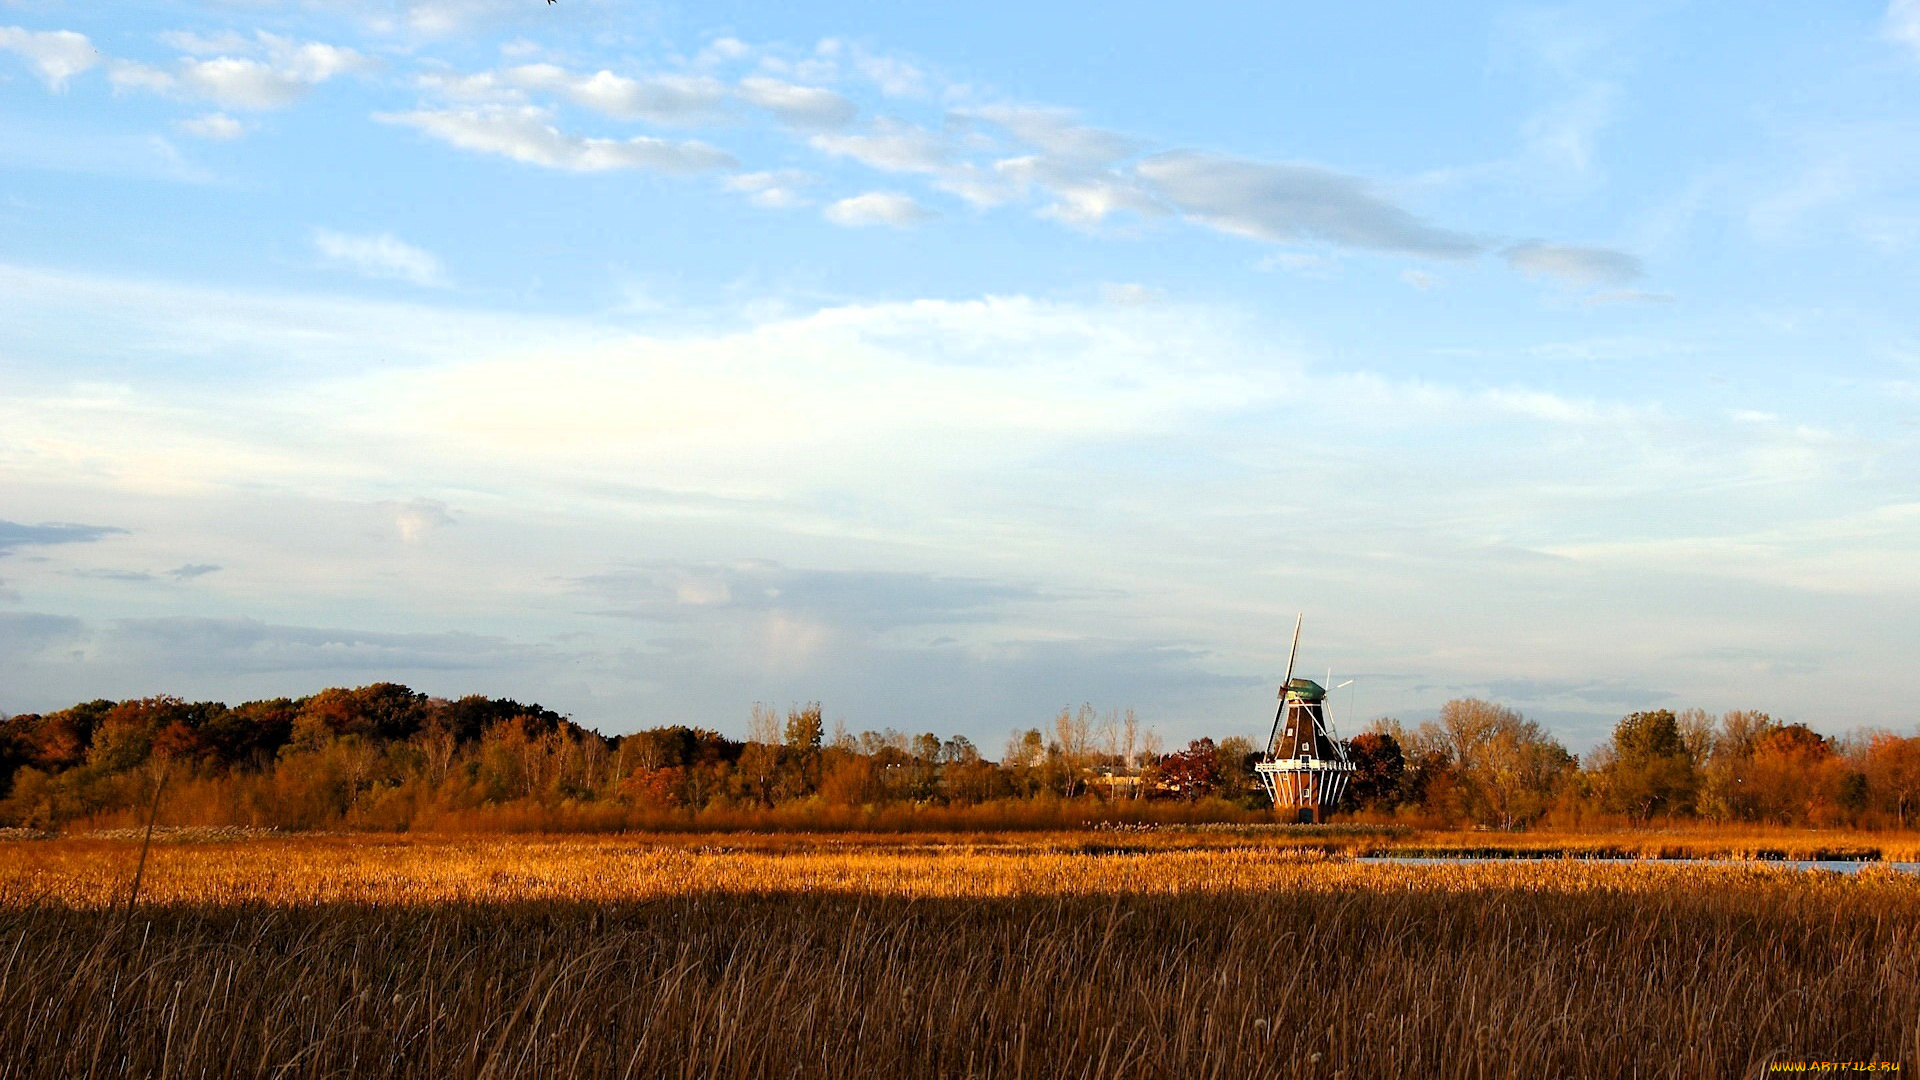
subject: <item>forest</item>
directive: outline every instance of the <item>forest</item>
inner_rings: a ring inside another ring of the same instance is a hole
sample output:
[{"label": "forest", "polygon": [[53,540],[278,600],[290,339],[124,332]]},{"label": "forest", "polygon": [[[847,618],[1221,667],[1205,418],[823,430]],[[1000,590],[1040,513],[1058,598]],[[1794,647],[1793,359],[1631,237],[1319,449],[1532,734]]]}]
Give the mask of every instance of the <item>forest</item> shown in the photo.
[{"label": "forest", "polygon": [[[308,830],[604,830],[630,828],[1047,828],[1104,821],[1263,821],[1268,807],[1252,770],[1256,744],[1241,734],[1167,750],[1130,710],[1064,709],[1045,726],[1015,732],[995,760],[962,735],[826,729],[819,704],[753,708],[744,742],[698,727],[668,726],[605,737],[539,705],[475,696],[448,701],[390,683],[233,705],[162,697],[88,702],[57,711],[0,718],[0,826],[39,830],[123,826],[140,822],[163,790],[167,824]],[[1578,758],[1536,722],[1500,704],[1461,698],[1415,726],[1378,718],[1346,743],[1357,770],[1341,819],[1436,826],[1597,828],[1679,821],[1880,829],[1908,827],[1920,805],[1920,738],[1881,731],[1833,737],[1753,711],[1647,710],[1622,717],[1608,742]]]}]

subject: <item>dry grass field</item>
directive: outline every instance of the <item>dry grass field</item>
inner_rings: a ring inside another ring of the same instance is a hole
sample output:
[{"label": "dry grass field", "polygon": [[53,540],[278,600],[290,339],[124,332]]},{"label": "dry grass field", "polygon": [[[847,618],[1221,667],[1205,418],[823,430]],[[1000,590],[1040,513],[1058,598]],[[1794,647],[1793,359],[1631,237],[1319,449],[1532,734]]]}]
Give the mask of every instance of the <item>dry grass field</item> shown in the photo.
[{"label": "dry grass field", "polygon": [[1920,878],[1876,867],[1849,876],[1761,866],[1686,866],[1548,859],[1451,866],[1366,864],[1301,845],[1296,835],[1197,831],[1128,835],[922,837],[273,838],[156,843],[134,908],[125,902],[138,844],[109,838],[0,843],[0,1076],[700,1077],[1761,1076],[1771,1061],[1920,1061]]}]

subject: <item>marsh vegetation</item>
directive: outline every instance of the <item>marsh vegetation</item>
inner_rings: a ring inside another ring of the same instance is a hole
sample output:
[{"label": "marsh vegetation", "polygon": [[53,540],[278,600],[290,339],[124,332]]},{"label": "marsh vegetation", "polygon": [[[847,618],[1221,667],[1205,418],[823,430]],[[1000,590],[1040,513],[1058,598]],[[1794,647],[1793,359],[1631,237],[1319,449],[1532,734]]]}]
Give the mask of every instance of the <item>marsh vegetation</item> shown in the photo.
[{"label": "marsh vegetation", "polygon": [[1144,1076],[1755,1076],[1769,1059],[1920,1060],[1920,879],[1880,868],[1845,876],[1767,868],[1554,860],[1447,866],[1379,866],[1247,835],[1174,832],[1163,836],[504,838],[427,841],[347,837],[156,844],[138,905],[125,904],[135,843],[97,839],[0,843],[0,1046],[0,1077],[148,1076]]}]

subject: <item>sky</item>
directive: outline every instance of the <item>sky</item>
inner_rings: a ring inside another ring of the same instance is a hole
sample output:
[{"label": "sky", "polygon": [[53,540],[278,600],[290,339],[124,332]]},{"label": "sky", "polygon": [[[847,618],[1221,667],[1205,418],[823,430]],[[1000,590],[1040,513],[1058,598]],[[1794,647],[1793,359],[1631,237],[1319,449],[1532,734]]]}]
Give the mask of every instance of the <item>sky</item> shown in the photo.
[{"label": "sky", "polygon": [[379,681],[537,701],[609,733],[680,722],[743,734],[751,704],[822,701],[829,723],[1000,740],[1071,705],[1134,710],[1168,742],[1264,731],[1297,614],[1306,617],[1299,671],[1336,682],[1335,720],[1421,719],[1455,696],[1507,702],[1584,751],[1633,709],[1757,708],[1828,731],[1914,727],[1920,575],[1920,2],[1475,4],[635,3],[593,0],[0,0],[0,711],[159,693],[234,701]]}]

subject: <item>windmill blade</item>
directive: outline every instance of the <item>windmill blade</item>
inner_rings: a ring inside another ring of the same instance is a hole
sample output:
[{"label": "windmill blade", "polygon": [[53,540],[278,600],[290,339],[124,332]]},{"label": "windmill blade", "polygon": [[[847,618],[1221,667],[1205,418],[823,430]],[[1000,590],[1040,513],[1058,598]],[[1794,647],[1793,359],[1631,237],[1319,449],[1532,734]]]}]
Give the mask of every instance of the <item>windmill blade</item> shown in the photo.
[{"label": "windmill blade", "polygon": [[1274,755],[1274,744],[1287,708],[1287,692],[1292,680],[1291,676],[1294,668],[1304,617],[1304,612],[1297,614],[1296,625],[1286,671],[1280,690],[1280,701],[1269,739],[1267,753],[1270,758]]}]

